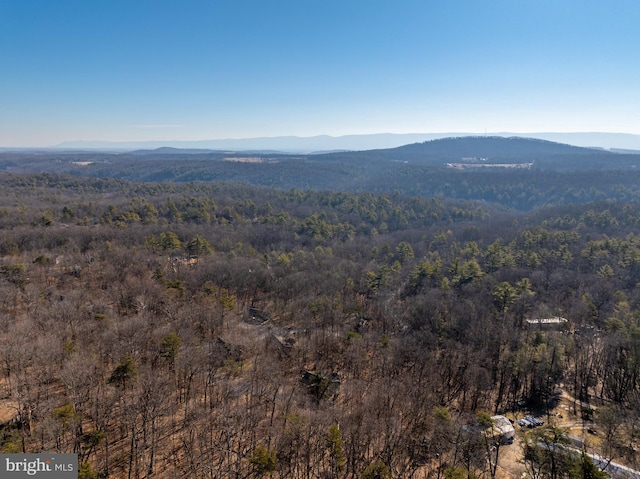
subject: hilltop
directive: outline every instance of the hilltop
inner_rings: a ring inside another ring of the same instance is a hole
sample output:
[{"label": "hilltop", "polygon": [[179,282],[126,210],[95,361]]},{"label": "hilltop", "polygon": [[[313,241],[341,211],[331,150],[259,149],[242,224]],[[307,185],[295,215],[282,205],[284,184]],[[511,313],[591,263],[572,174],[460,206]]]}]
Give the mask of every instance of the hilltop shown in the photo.
[{"label": "hilltop", "polygon": [[380,159],[421,163],[442,166],[446,163],[471,157],[488,159],[496,163],[510,162],[541,161],[546,167],[555,168],[562,168],[574,165],[573,161],[578,157],[608,159],[612,162],[620,160],[621,156],[604,150],[580,147],[538,139],[517,137],[506,138],[499,136],[484,137],[479,136],[445,138],[410,144],[394,148],[354,152],[347,152],[319,155],[324,159],[339,159],[343,160],[354,159]]}]

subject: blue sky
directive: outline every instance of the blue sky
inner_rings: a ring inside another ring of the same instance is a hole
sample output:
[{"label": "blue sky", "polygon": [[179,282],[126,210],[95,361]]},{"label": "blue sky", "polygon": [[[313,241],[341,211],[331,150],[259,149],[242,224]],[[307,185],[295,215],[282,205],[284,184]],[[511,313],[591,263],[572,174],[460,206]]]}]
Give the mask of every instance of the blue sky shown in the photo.
[{"label": "blue sky", "polygon": [[75,140],[190,140],[291,135],[301,136],[425,132],[554,132],[594,131],[640,133],[640,2],[636,0],[597,1],[587,0],[364,0],[230,0],[226,1],[110,0],[0,0],[0,146],[46,146]]}]

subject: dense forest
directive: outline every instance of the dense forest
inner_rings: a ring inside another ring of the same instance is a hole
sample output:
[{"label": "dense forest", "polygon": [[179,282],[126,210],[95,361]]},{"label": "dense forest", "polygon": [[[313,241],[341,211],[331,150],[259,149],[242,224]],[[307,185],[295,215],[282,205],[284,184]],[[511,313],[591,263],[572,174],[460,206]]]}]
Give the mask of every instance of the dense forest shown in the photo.
[{"label": "dense forest", "polygon": [[[601,477],[588,457],[568,454],[568,438],[554,418],[561,395],[572,399],[572,415],[598,439],[582,444],[585,451],[637,469],[640,426],[640,186],[635,171],[520,171],[458,172],[427,166],[399,164],[400,172],[385,176],[385,162],[377,180],[357,176],[367,168],[358,164],[305,159],[286,174],[283,161],[257,163],[205,160],[117,163],[82,164],[91,154],[78,154],[62,163],[14,153],[1,155],[5,172],[0,175],[0,383],[1,449],[5,452],[78,452],[82,477],[317,478],[503,477],[497,461],[508,447],[484,432],[492,414],[538,414],[548,423],[539,429],[518,431],[522,452],[517,464],[532,477]],[[206,171],[251,171],[263,181],[223,182],[202,175]],[[352,189],[326,186],[336,169],[352,179]],[[164,174],[196,169],[180,181],[152,181],[154,172]],[[564,318],[557,328],[547,328],[535,319]],[[291,185],[307,174],[310,187]]]}]

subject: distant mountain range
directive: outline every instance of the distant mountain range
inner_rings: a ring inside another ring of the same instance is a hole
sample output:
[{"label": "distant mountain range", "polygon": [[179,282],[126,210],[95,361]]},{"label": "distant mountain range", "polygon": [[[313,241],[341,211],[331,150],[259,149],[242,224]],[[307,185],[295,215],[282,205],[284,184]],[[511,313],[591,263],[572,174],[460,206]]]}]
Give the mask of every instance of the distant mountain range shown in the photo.
[{"label": "distant mountain range", "polygon": [[470,167],[474,164],[478,167],[496,165],[533,168],[539,170],[599,170],[632,169],[640,167],[640,152],[631,153],[627,151],[580,147],[551,141],[531,138],[491,136],[466,136],[468,137],[446,138],[411,144],[388,149],[340,152],[306,156],[311,160],[348,164],[382,162],[396,162],[415,165],[431,166]]},{"label": "distant mountain range", "polygon": [[374,150],[329,153],[320,156],[332,158],[363,157],[374,159],[382,159],[423,163],[441,164],[450,161],[456,161],[466,158],[473,158],[494,161],[513,161],[520,162],[551,157],[559,157],[605,155],[609,157],[614,153],[600,148],[588,148],[534,138],[491,136],[465,136],[461,137],[444,138],[405,145],[394,148]]},{"label": "distant mountain range", "polygon": [[571,204],[608,199],[640,203],[640,154],[594,148],[584,148],[540,139],[492,136],[468,136],[432,140],[384,149],[333,152],[321,154],[293,154],[163,147],[154,149],[119,152],[68,150],[42,150],[0,152],[0,172],[9,176],[21,173],[49,173],[110,179],[136,182],[190,182],[243,183],[288,190],[344,191],[395,194],[433,198],[452,198],[466,200],[479,200],[509,208],[528,210],[547,204]]},{"label": "distant mountain range", "polygon": [[[379,134],[334,136],[325,135],[308,137],[286,136],[255,138],[188,141],[154,141],[132,142],[82,141],[62,143],[52,148],[60,150],[113,150],[117,151],[150,150],[166,147],[178,149],[184,154],[201,152],[201,150],[230,151],[249,151],[265,153],[293,153],[304,154],[351,150],[360,151],[392,148],[441,138],[456,137],[479,136],[472,133],[452,133]],[[628,152],[640,152],[640,135],[617,133],[515,133],[502,132],[486,134],[482,136],[515,137],[524,137],[545,140],[577,146],[621,150]]]}]

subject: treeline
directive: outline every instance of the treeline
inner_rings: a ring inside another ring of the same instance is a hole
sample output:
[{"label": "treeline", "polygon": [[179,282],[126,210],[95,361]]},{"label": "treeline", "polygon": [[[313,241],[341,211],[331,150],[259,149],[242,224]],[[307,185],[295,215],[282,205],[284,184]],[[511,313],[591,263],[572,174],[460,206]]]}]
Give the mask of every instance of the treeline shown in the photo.
[{"label": "treeline", "polygon": [[[583,405],[605,401],[597,413],[606,430],[598,453],[635,466],[640,402],[640,293],[639,204],[610,201],[543,208],[524,215],[478,203],[369,193],[317,192],[214,183],[133,183],[112,179],[89,179],[51,175],[4,175],[0,197],[0,346],[2,407],[15,413],[15,422],[2,428],[1,449],[6,452],[50,450],[80,453],[83,477],[369,477],[459,477],[464,474],[496,474],[486,456],[495,450],[463,426],[485,418],[481,412],[506,412],[524,402],[543,411],[552,408],[560,384]],[[564,316],[568,321],[559,332],[528,326],[527,319]]]}]

